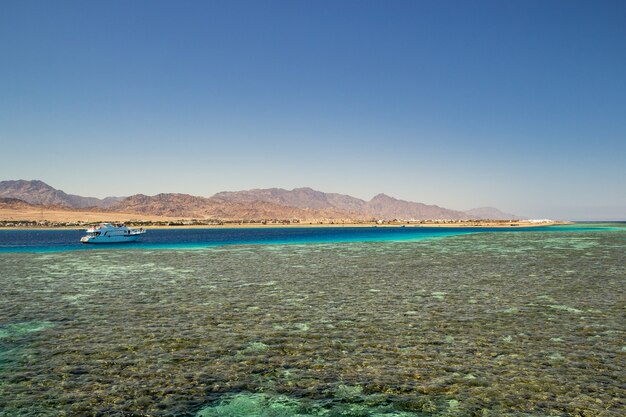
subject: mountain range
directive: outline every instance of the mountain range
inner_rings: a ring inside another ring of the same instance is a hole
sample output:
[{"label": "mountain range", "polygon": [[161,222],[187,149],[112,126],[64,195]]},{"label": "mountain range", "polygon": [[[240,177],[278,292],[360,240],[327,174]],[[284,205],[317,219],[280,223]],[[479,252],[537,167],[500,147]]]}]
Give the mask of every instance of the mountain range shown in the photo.
[{"label": "mountain range", "polygon": [[8,181],[0,181],[0,197],[20,199],[28,203],[36,205],[55,206],[62,206],[74,208],[83,208],[92,207],[107,208],[113,204],[125,199],[121,197],[109,197],[102,199],[91,197],[85,197],[69,194],[54,188],[42,181],[38,180],[27,181],[25,180],[10,180]]},{"label": "mountain range", "polygon": [[491,207],[485,207],[464,211],[451,210],[439,206],[401,200],[380,193],[368,201],[347,195],[317,191],[310,188],[298,188],[291,190],[276,188],[229,192],[221,192],[207,198],[185,194],[167,193],[150,196],[139,194],[127,197],[109,197],[102,199],[68,194],[51,186],[40,180],[11,180],[0,182],[0,195],[4,205],[24,202],[32,205],[64,207],[70,209],[99,208],[106,211],[145,214],[183,218],[256,220],[261,219],[349,219],[353,220],[390,219],[416,220],[437,219],[466,220],[471,219],[508,220],[520,219],[520,217]]}]

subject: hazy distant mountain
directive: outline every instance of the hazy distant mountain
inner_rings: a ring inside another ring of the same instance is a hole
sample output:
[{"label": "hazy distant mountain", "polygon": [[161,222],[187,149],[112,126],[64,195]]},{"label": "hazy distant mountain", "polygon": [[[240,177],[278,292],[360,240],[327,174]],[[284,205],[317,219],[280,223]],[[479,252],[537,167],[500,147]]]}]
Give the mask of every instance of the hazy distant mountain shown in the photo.
[{"label": "hazy distant mountain", "polygon": [[340,216],[344,218],[410,219],[465,219],[470,217],[463,212],[451,210],[432,205],[428,205],[396,199],[383,194],[378,195],[368,202],[351,196],[333,193],[325,193],[308,188],[297,188],[292,191],[278,188],[258,189],[244,191],[219,193],[211,197],[233,202],[247,202],[264,201],[286,206],[311,209],[331,209],[341,212]]},{"label": "hazy distant mountain", "polygon": [[295,207],[309,209],[334,209],[349,212],[361,212],[366,202],[360,199],[346,195],[331,193],[326,193],[314,190],[310,188],[298,188],[291,190],[292,191],[279,188],[271,188],[269,189],[256,189],[244,191],[230,192],[222,192],[215,194],[212,198],[228,201],[244,202],[263,201],[291,207]]},{"label": "hazy distant mountain", "polygon": [[[41,181],[29,181],[0,181],[0,198],[21,200],[29,204],[75,208],[97,207],[111,211],[184,218],[259,220],[264,219],[347,219],[360,220],[383,219],[387,220],[466,219],[514,219],[519,217],[489,207],[470,210],[466,212],[452,210],[433,205],[401,200],[380,193],[369,201],[342,194],[321,192],[308,188],[298,188],[291,190],[278,188],[260,189],[232,192],[220,192],[208,198],[183,194],[168,193],[151,196],[139,194],[124,198],[112,197],[101,199],[67,194],[48,185]],[[7,201],[5,205],[19,204],[19,201]]]},{"label": "hazy distant mountain", "polygon": [[185,194],[176,194],[169,193],[165,194],[160,194],[153,196],[148,196],[141,194],[134,195],[121,200],[110,206],[111,210],[127,212],[133,212],[157,215],[179,217],[190,217],[189,214],[194,213],[206,205],[206,199],[202,197],[197,197]]},{"label": "hazy distant mountain", "polygon": [[446,209],[438,206],[395,199],[384,194],[378,194],[366,204],[366,211],[376,218],[389,219],[469,219],[468,215],[462,212]]},{"label": "hazy distant mountain", "polygon": [[318,209],[294,207],[261,200],[214,197],[208,198],[193,196],[185,194],[161,194],[154,196],[147,196],[139,194],[129,197],[111,206],[111,210],[141,213],[174,217],[186,217],[210,219],[236,219],[249,220],[272,219],[301,219],[324,218],[350,218],[347,214],[331,208]]},{"label": "hazy distant mountain", "polygon": [[110,197],[103,199],[67,194],[64,192],[56,189],[41,181],[37,180],[28,181],[24,180],[17,180],[13,181],[0,181],[0,197],[14,198],[19,199],[31,204],[44,205],[64,206],[74,208],[97,207],[105,208],[122,199],[118,197]]},{"label": "hazy distant mountain", "polygon": [[489,220],[522,220],[523,218],[519,216],[512,214],[503,212],[496,208],[492,207],[482,207],[464,211],[469,217],[474,218]]},{"label": "hazy distant mountain", "polygon": [[260,201],[277,204],[283,206],[293,207],[305,209],[319,210],[330,209],[348,213],[360,213],[365,205],[365,201],[348,195],[344,195],[333,193],[326,193],[314,190],[310,188],[298,188],[291,190],[287,190],[279,188],[272,188],[268,189],[256,189],[244,191],[230,192],[221,192],[214,195],[211,199],[233,202],[251,202]]}]

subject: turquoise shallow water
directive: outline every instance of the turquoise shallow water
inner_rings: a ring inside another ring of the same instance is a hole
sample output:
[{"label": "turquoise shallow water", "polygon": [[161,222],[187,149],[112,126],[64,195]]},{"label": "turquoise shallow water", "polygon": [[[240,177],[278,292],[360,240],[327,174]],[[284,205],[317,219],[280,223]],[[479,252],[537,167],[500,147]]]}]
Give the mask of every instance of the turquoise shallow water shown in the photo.
[{"label": "turquoise shallow water", "polygon": [[626,405],[625,328],[626,234],[620,224],[606,228],[590,227],[514,232],[464,234],[428,240],[229,245],[200,248],[149,248],[0,253],[0,416],[406,416],[621,416]]},{"label": "turquoise shallow water", "polygon": [[202,249],[219,246],[234,245],[296,244],[317,243],[364,242],[399,241],[413,241],[474,233],[504,233],[512,231],[520,232],[561,231],[570,231],[621,230],[621,228],[610,224],[567,225],[569,226],[524,228],[515,227],[507,228],[465,228],[417,227],[413,226],[401,227],[331,227],[245,228],[153,229],[141,237],[139,241],[122,245],[117,244],[105,245],[86,245],[80,243],[80,237],[85,234],[84,230],[20,230],[0,229],[0,252],[52,252],[97,250],[146,249],[160,250],[167,249]]}]

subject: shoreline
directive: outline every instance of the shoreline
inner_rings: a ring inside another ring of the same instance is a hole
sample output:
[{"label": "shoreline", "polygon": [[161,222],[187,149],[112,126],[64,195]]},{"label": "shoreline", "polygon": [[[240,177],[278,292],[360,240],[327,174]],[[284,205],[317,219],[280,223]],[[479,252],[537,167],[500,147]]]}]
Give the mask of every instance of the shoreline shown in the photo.
[{"label": "shoreline", "polygon": [[[144,224],[149,222],[127,222],[130,227],[141,227],[148,230],[171,229],[235,229],[258,228],[368,228],[376,227],[385,228],[401,228],[406,227],[413,228],[417,227],[426,228],[434,227],[439,228],[521,228],[554,226],[575,224],[575,222],[565,221],[536,222],[522,221],[488,221],[473,220],[469,221],[453,221],[449,222],[441,221],[403,222],[361,222],[357,223],[321,222],[285,223],[239,222],[216,224]],[[10,226],[0,225],[0,230],[83,230],[93,223],[87,224],[59,225],[35,225],[31,226],[25,225]]]}]

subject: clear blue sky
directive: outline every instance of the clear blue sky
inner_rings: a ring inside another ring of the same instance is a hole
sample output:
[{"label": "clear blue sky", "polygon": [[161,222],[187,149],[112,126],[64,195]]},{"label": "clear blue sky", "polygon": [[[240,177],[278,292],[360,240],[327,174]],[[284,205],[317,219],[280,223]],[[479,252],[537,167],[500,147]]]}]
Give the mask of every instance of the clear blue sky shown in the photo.
[{"label": "clear blue sky", "polygon": [[99,197],[140,193],[179,192],[207,196],[222,190],[307,186],[324,191],[344,193],[367,199],[380,192],[400,198],[458,209],[489,205],[521,215],[573,219],[626,219],[626,1],[105,1],[55,1],[3,0],[0,4],[0,179],[40,179],[69,193]]}]

